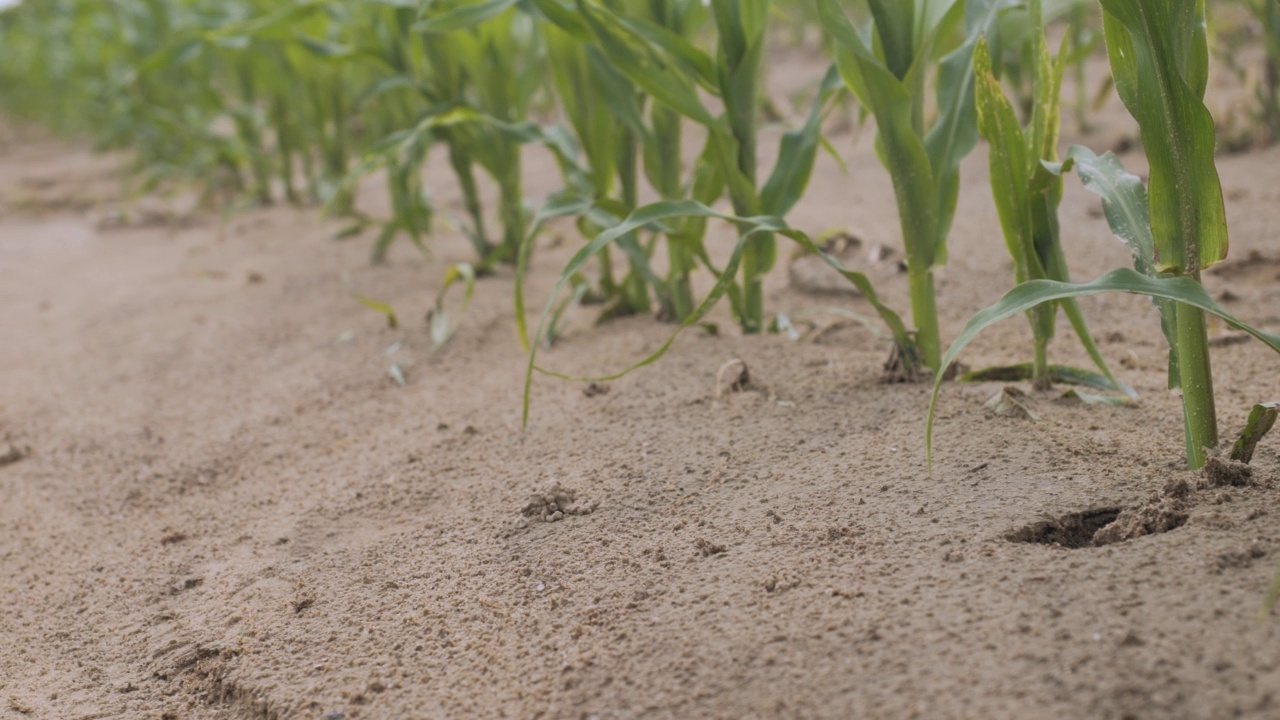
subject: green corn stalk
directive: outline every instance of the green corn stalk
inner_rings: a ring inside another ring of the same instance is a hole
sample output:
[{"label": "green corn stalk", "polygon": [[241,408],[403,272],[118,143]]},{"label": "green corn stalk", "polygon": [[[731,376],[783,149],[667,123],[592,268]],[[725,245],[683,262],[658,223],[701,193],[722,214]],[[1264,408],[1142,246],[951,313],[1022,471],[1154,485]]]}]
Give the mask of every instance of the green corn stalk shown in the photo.
[{"label": "green corn stalk", "polygon": [[[581,146],[597,201],[612,199],[630,209],[637,204],[639,169],[637,158],[637,130],[646,131],[640,124],[639,95],[632,85],[611,70],[595,49],[549,22],[542,30],[557,91],[557,98]],[[633,251],[627,254],[631,270],[620,283],[615,280],[609,253],[602,253],[599,259],[601,267],[600,293],[602,301],[614,303],[609,314],[645,313],[650,309],[648,289],[641,266],[647,264],[635,253],[637,238],[631,235],[625,242]],[[587,234],[594,234],[593,230],[584,226]]]},{"label": "green corn stalk", "polygon": [[[543,31],[560,103],[584,151],[597,203],[579,222],[588,238],[616,223],[638,206],[641,167],[650,187],[663,199],[676,200],[690,196],[712,203],[721,193],[719,180],[708,164],[714,160],[705,156],[695,163],[689,181],[685,182],[681,165],[683,134],[680,113],[651,99],[623,74],[614,69],[594,42],[595,37],[580,14],[556,13],[553,5]],[[681,322],[694,308],[691,277],[697,263],[705,230],[705,218],[688,218],[665,227],[668,267],[665,278],[658,275],[650,263],[656,236],[642,244],[639,235],[628,235],[617,242],[631,268],[621,282],[615,282],[608,249],[599,254],[602,299],[611,303],[600,319],[650,310],[650,290],[660,306],[660,317]],[[660,35],[679,45],[693,41],[706,13],[699,0],[633,0],[612,5],[620,21],[631,24],[637,35]]]},{"label": "green corn stalk", "polygon": [[[1280,337],[1260,331],[1221,309],[1200,285],[1200,271],[1226,257],[1227,231],[1221,190],[1214,162],[1214,125],[1203,99],[1208,73],[1203,1],[1173,4],[1159,0],[1102,0],[1105,35],[1117,91],[1140,126],[1151,170],[1149,192],[1109,154],[1099,157],[1083,148],[1073,146],[1061,172],[1075,166],[1086,186],[1104,197],[1104,209],[1114,232],[1133,249],[1136,270],[1118,269],[1093,282],[1079,285],[1051,280],[1034,280],[1021,284],[994,305],[974,316],[942,360],[944,369],[981,330],[998,321],[1048,302],[1107,292],[1137,293],[1154,298],[1161,312],[1162,327],[1170,344],[1169,386],[1182,391],[1187,466],[1194,469],[1204,466],[1206,449],[1217,447],[1218,438],[1204,314],[1211,313],[1280,352]],[[943,376],[937,373],[925,440],[931,448],[934,411]]]},{"label": "green corn stalk", "polygon": [[1083,71],[1083,61],[1095,46],[1081,43],[1088,28],[1080,28],[1075,24],[1083,19],[1082,14],[1093,4],[1094,0],[1042,0],[1039,25],[1034,19],[1030,3],[1024,3],[1026,7],[1003,13],[997,23],[1000,55],[992,58],[995,74],[1002,79],[1011,93],[1013,102],[1023,120],[1029,119],[1035,101],[1036,37],[1047,26],[1066,17],[1071,24],[1064,36],[1064,43],[1068,43],[1072,49],[1069,53],[1060,54],[1067,66]]},{"label": "green corn stalk", "polygon": [[[992,37],[1000,12],[1013,4],[1011,0],[969,0],[965,2],[931,2],[927,0],[868,0],[873,21],[867,35],[859,34],[835,0],[818,0],[824,28],[836,42],[838,67],[847,85],[877,120],[877,154],[889,171],[896,196],[904,241],[913,318],[917,334],[915,346],[900,349],[908,375],[921,365],[935,369],[940,366],[941,347],[933,272],[946,261],[946,240],[954,216],[959,186],[959,161],[976,145],[977,133],[973,101],[973,50],[980,36]],[[937,63],[937,119],[927,126],[925,108],[927,77],[938,48],[963,21],[966,41]]]},{"label": "green corn stalk", "polygon": [[[1202,271],[1225,258],[1228,250],[1227,228],[1222,193],[1214,161],[1215,136],[1213,119],[1202,101],[1208,78],[1208,57],[1203,0],[1170,3],[1166,0],[1102,0],[1106,43],[1118,94],[1140,127],[1150,167],[1151,226],[1155,244],[1156,270],[1163,274],[1186,277],[1198,282]],[[1183,395],[1188,467],[1203,466],[1205,449],[1217,446],[1218,434],[1204,312],[1198,308],[1179,306],[1175,310],[1174,375]]]},{"label": "green corn stalk", "polygon": [[[1148,194],[1140,179],[1126,172],[1117,158],[1109,152],[1099,156],[1080,146],[1072,146],[1057,172],[1076,170],[1084,186],[1102,198],[1105,215],[1112,230],[1131,250],[1135,268],[1116,270],[1090,283],[1075,284],[1050,280],[1031,280],[1016,287],[995,304],[973,316],[942,361],[945,368],[983,330],[993,324],[1045,303],[1109,292],[1121,292],[1145,295],[1151,298],[1159,312],[1162,330],[1170,347],[1169,378],[1171,388],[1176,388],[1179,381],[1177,351],[1178,331],[1176,320],[1186,306],[1219,316],[1230,326],[1245,331],[1280,354],[1280,336],[1265,333],[1226,312],[1210,298],[1198,282],[1190,278],[1162,273],[1158,270]],[[1275,404],[1256,405],[1231,455],[1233,459],[1246,461],[1258,439],[1270,429]],[[940,371],[935,379],[926,431],[926,443],[931,458],[934,416],[943,375]]]},{"label": "green corn stalk", "polygon": [[[782,157],[763,186],[757,184],[756,146],[759,73],[770,1],[740,2],[713,0],[709,5],[716,32],[716,55],[707,54],[676,32],[646,18],[632,16],[616,5],[576,0],[577,14],[555,0],[538,0],[537,5],[543,15],[567,30],[585,33],[614,70],[666,111],[652,115],[654,128],[677,128],[677,115],[707,128],[708,144],[692,180],[683,192],[702,204],[714,201],[725,187],[737,216],[782,215],[796,202],[809,177],[816,148],[820,113],[798,134],[788,133]],[[765,327],[763,308],[763,277],[776,261],[776,242],[768,232],[753,233],[740,263],[741,279],[728,293],[733,311],[745,333],[762,332]],[[701,230],[708,216],[697,214],[682,218],[681,225],[665,233],[680,244],[674,256],[676,279],[682,282],[696,259],[718,274],[700,246]],[[646,174],[664,195],[675,190],[668,171],[658,170],[649,158],[665,150],[652,144],[647,151]],[[725,111],[716,115],[700,99],[698,89],[717,95]],[[692,306],[691,297],[680,290],[681,306]]]},{"label": "green corn stalk", "polygon": [[[1060,240],[1058,209],[1063,191],[1063,178],[1045,165],[1056,164],[1060,117],[1060,90],[1065,64],[1065,51],[1051,61],[1043,29],[1043,12],[1040,0],[1032,0],[1028,17],[1033,30],[1027,40],[1029,55],[1032,61],[1030,123],[1024,128],[1019,124],[1015,111],[994,73],[990,51],[985,39],[979,42],[974,53],[975,95],[979,132],[989,143],[990,181],[1006,244],[1014,261],[1016,283],[1040,278],[1070,282],[1066,259]],[[1048,345],[1053,338],[1059,306],[1063,310],[1084,347],[1103,376],[1101,385],[1120,390],[1089,331],[1079,306],[1074,298],[1038,306],[1027,313],[1034,336],[1034,358],[1029,376],[1035,388],[1046,391],[1053,383],[1054,369],[1048,362]]]}]

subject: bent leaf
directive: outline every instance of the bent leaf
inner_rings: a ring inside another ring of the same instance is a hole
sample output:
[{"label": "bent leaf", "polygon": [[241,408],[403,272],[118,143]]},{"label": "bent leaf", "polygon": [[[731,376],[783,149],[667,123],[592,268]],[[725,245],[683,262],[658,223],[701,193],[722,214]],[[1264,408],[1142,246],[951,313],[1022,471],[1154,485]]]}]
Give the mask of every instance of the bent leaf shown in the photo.
[{"label": "bent leaf", "polygon": [[384,316],[390,329],[398,329],[399,325],[398,318],[394,310],[389,304],[370,299],[356,294],[353,298],[362,305]]},{"label": "bent leaf", "polygon": [[[1087,387],[1097,390],[1108,391],[1119,390],[1126,396],[1120,400],[1124,403],[1130,403],[1137,398],[1137,393],[1127,384],[1114,382],[1105,375],[1079,368],[1061,365],[1050,365],[1048,368],[1050,380],[1057,383]],[[1023,363],[1013,365],[992,367],[967,373],[957,378],[957,382],[1004,382],[1027,381],[1033,379],[1034,367],[1032,363]]]},{"label": "bent leaf", "polygon": [[458,320],[465,314],[475,290],[476,273],[474,267],[468,263],[460,263],[449,268],[446,273],[441,287],[437,294],[434,308],[427,314],[432,340],[432,350],[438,350],[451,338],[457,327],[457,322],[452,322],[451,317],[444,305],[444,301],[451,287],[459,282],[464,283],[463,298],[458,314]]},{"label": "bent leaf", "polygon": [[[744,246],[756,235],[771,233],[787,237],[808,251],[817,255],[853,284],[875,308],[914,367],[918,367],[918,354],[900,317],[880,302],[869,279],[863,274],[847,270],[837,260],[821,250],[808,235],[790,227],[782,218],[771,216],[741,217],[719,212],[695,200],[657,202],[636,209],[622,222],[600,233],[574,255],[563,270],[542,311],[536,333],[526,346],[529,352],[523,397],[522,424],[527,426],[533,377],[535,372],[566,380],[582,382],[606,382],[615,380],[660,359],[684,330],[697,324],[730,289],[743,257]],[[589,261],[611,244],[642,228],[678,218],[714,218],[733,223],[742,230],[726,266],[716,274],[717,281],[706,297],[657,350],[623,370],[608,375],[592,377],[576,377],[548,370],[537,365],[537,355],[555,309],[557,297]],[[571,210],[572,203],[566,203],[557,210]]]},{"label": "bent leaf", "polygon": [[1251,411],[1245,427],[1233,447],[1230,456],[1232,460],[1246,463],[1250,462],[1257,444],[1275,425],[1280,414],[1280,403],[1272,402],[1255,404]]},{"label": "bent leaf", "polygon": [[1126,267],[1109,272],[1091,283],[1076,284],[1045,280],[1035,280],[1017,286],[996,303],[976,314],[947,351],[937,372],[931,397],[926,428],[926,457],[931,468],[932,440],[937,401],[945,371],[960,353],[983,330],[998,322],[1026,311],[1042,303],[1109,292],[1123,292],[1170,300],[1197,308],[1220,318],[1232,327],[1247,332],[1280,354],[1280,337],[1257,329],[1230,314],[1215,302],[1198,283],[1186,277],[1150,278]]}]

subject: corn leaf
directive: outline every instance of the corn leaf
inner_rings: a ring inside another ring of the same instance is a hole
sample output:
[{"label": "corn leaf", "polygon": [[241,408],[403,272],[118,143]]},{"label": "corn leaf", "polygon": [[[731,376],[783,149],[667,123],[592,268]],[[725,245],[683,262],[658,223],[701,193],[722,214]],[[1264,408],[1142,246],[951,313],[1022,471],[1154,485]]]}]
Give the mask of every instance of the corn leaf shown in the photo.
[{"label": "corn leaf", "polygon": [[[1130,403],[1137,397],[1137,393],[1129,386],[1122,383],[1116,383],[1105,375],[1074,367],[1059,365],[1050,365],[1048,369],[1051,377],[1054,382],[1085,387],[1105,391],[1120,390],[1126,397],[1119,399],[1121,405]],[[1034,367],[1031,362],[1012,365],[992,367],[967,373],[957,378],[957,382],[1011,382],[1032,380]]]},{"label": "corn leaf", "polygon": [[1156,270],[1194,276],[1227,256],[1228,240],[1222,191],[1214,162],[1215,136],[1214,122],[1203,100],[1208,70],[1208,56],[1205,35],[1203,0],[1103,0],[1105,34],[1117,91],[1140,127],[1150,167],[1151,226],[1155,244]]},{"label": "corn leaf", "polygon": [[398,329],[399,325],[398,318],[394,310],[389,304],[374,300],[360,295],[355,295],[355,300],[365,307],[378,313],[384,316],[390,329]]},{"label": "corn leaf", "polygon": [[[1102,197],[1104,214],[1113,233],[1129,247],[1136,271],[1148,277],[1157,277],[1154,239],[1152,234],[1147,190],[1139,178],[1126,172],[1119,159],[1109,151],[1100,156],[1079,145],[1069,148],[1067,161],[1059,165],[1045,164],[1046,168],[1059,173],[1075,169],[1085,188]],[[1175,332],[1176,303],[1171,300],[1152,296],[1152,301],[1159,310],[1162,330],[1169,345],[1169,389],[1179,388]]]},{"label": "corn leaf", "polygon": [[841,82],[838,71],[834,65],[828,69],[804,126],[786,133],[780,143],[777,162],[761,191],[760,209],[766,215],[785,216],[801,197],[810,180],[821,138],[821,127],[822,111],[826,100],[838,87]]},{"label": "corn leaf", "polygon": [[1138,294],[1182,303],[1219,317],[1231,327],[1244,331],[1280,354],[1280,337],[1255,328],[1227,312],[1208,295],[1200,284],[1186,277],[1148,277],[1126,267],[1110,272],[1089,283],[1076,284],[1047,280],[1034,280],[1015,287],[996,303],[974,315],[947,351],[937,372],[929,408],[926,430],[926,453],[931,467],[933,430],[937,401],[946,369],[981,331],[1000,321],[1024,312],[1042,303],[1110,292]]},{"label": "corn leaf", "polygon": [[535,239],[547,222],[560,217],[572,217],[584,214],[594,205],[590,198],[567,192],[552,197],[535,215],[522,242],[517,259],[514,296],[517,331],[524,352],[532,351],[528,334],[524,285]]},{"label": "corn leaf", "polygon": [[1232,460],[1247,463],[1251,461],[1258,442],[1273,428],[1280,416],[1280,403],[1272,402],[1255,404],[1239,437],[1233,446],[1230,456]]},{"label": "corn leaf", "polygon": [[[529,356],[527,363],[522,415],[524,425],[528,423],[532,383],[535,372],[566,380],[605,382],[614,380],[660,359],[684,330],[697,324],[733,286],[733,280],[742,260],[745,246],[755,235],[772,234],[788,237],[809,252],[817,255],[857,287],[882,317],[900,347],[910,348],[909,336],[900,318],[880,302],[868,278],[864,275],[845,269],[838,260],[822,251],[807,234],[792,228],[781,218],[772,216],[742,217],[719,212],[699,202],[686,200],[657,202],[636,209],[621,223],[599,234],[575,254],[563,270],[543,309],[532,341],[525,340]],[[687,317],[658,349],[625,369],[605,376],[585,378],[566,375],[542,368],[537,363],[537,355],[560,294],[589,261],[610,245],[640,229],[672,220],[689,217],[724,220],[733,223],[742,231],[726,266],[716,273],[717,282],[692,314]],[[569,215],[578,209],[572,199],[566,199],[555,207],[542,211],[549,216],[551,211]]]},{"label": "corn leaf", "polygon": [[419,32],[441,34],[469,28],[499,15],[518,3],[518,0],[486,0],[476,3],[466,4],[441,14],[425,18],[414,25],[413,29]]},{"label": "corn leaf", "polygon": [[[442,347],[452,336],[456,330],[461,317],[465,315],[475,290],[476,276],[475,268],[470,263],[460,263],[450,267],[446,272],[441,287],[437,293],[434,307],[428,316],[433,351]],[[463,298],[455,320],[445,306],[445,300],[451,288],[460,281],[463,285]]]}]

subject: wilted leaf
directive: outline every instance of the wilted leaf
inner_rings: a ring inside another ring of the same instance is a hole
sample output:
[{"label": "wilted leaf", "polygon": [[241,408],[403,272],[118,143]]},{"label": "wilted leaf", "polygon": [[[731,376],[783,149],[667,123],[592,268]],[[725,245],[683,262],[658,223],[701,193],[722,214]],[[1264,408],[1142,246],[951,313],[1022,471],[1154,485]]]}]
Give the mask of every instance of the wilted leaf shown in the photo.
[{"label": "wilted leaf", "polygon": [[398,329],[399,325],[398,318],[393,308],[388,304],[374,300],[358,295],[355,296],[356,301],[367,308],[376,312],[384,316],[390,329]]}]

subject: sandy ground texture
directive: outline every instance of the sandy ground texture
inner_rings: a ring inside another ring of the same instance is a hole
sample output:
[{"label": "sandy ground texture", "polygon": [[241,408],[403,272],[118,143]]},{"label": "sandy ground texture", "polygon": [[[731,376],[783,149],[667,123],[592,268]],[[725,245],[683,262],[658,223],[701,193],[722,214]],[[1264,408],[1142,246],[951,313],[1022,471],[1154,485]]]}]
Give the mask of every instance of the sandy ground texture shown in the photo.
[{"label": "sandy ground texture", "polygon": [[[530,428],[520,429],[524,356],[513,328],[510,270],[480,281],[472,307],[451,343],[432,354],[424,316],[447,265],[470,258],[458,234],[442,230],[426,260],[403,242],[384,266],[369,266],[367,241],[333,242],[315,210],[273,209],[179,221],[163,210],[118,214],[117,159],[8,130],[0,159],[0,718],[852,718],[1280,718],[1280,619],[1260,615],[1265,589],[1280,567],[1280,439],[1268,438],[1246,477],[1182,471],[1180,403],[1165,390],[1163,342],[1151,303],[1134,296],[1083,302],[1107,360],[1142,396],[1136,408],[1089,407],[1023,386],[1025,414],[998,414],[985,405],[1002,384],[948,385],[942,395],[933,475],[924,463],[925,386],[881,382],[887,347],[870,329],[820,308],[872,313],[849,293],[817,294],[799,270],[772,275],[767,306],[795,318],[801,337],[741,337],[720,309],[718,336],[689,330],[659,364],[598,386],[537,378]],[[1280,333],[1280,149],[1221,158],[1233,236],[1232,260],[1205,277],[1211,292],[1243,318]],[[847,177],[826,157],[793,223],[812,232],[851,227],[864,243],[853,251],[894,307],[906,309],[906,283],[891,261],[867,262],[872,247],[899,244],[892,194],[865,132],[832,135],[851,166]],[[961,206],[939,292],[947,338],[1012,282],[979,151],[965,163]],[[659,346],[673,327],[641,317],[594,327],[586,310],[571,313],[563,337],[541,357],[549,368],[574,375],[614,372]],[[1280,399],[1280,364],[1264,347],[1217,323],[1211,328],[1223,431],[1236,432],[1252,402]],[[1084,280],[1128,261],[1090,195],[1071,178],[1061,216],[1074,275]],[[971,368],[1028,360],[1032,346],[1021,318],[993,328],[962,358]],[[579,239],[561,226],[544,236],[528,294],[538,306]],[[397,332],[351,299],[356,292],[391,302],[404,322]],[[535,200],[554,188],[550,162],[530,150],[528,180]],[[1132,133],[1112,102],[1111,125],[1081,140],[1100,150]],[[1064,324],[1053,358],[1081,366],[1086,359]],[[446,172],[429,180],[447,210],[459,210]],[[816,75],[814,63],[785,57],[772,67],[775,82],[794,66]],[[386,200],[374,186],[361,202],[374,209]],[[739,366],[750,369],[746,387],[730,388]],[[1125,162],[1140,172],[1141,151],[1127,152]]]}]

